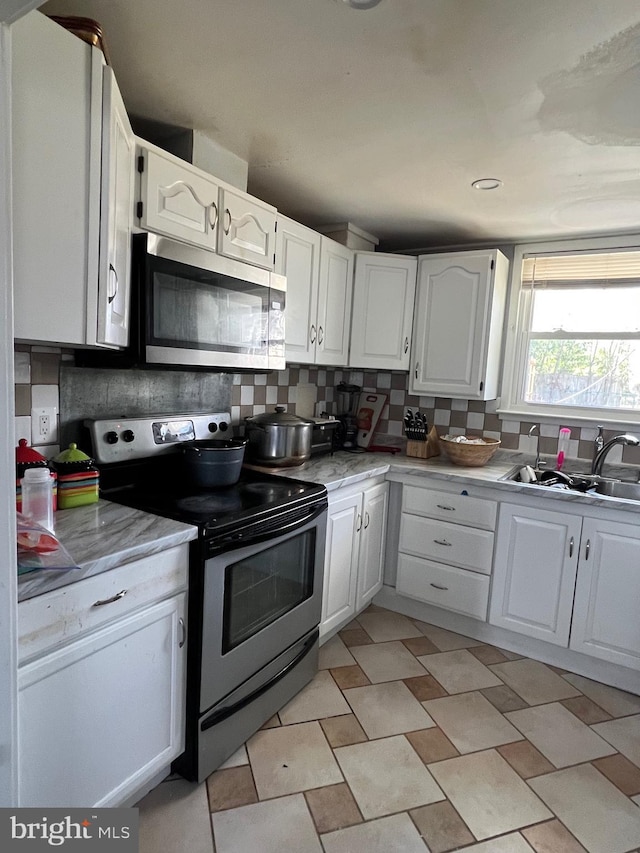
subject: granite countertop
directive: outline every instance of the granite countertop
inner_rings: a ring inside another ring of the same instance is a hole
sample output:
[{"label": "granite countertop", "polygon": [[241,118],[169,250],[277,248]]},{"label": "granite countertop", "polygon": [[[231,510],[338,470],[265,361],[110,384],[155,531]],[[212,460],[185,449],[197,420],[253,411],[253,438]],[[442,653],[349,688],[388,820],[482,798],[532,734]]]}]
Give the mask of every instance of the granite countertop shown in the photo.
[{"label": "granite countertop", "polygon": [[65,570],[37,570],[18,576],[18,602],[164,550],[197,538],[198,529],[194,526],[122,506],[102,499],[95,504],[55,512],[55,533],[80,568]]}]

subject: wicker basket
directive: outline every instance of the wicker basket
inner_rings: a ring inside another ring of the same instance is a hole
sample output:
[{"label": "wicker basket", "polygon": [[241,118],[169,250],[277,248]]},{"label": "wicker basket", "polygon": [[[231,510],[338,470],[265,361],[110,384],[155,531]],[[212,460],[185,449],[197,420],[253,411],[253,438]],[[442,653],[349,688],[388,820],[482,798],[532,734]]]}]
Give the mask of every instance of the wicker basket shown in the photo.
[{"label": "wicker basket", "polygon": [[[500,440],[494,439],[483,438],[483,444],[473,444],[453,441],[439,436],[440,446],[453,464],[470,467],[480,467],[486,464],[491,458],[501,444]],[[482,438],[479,436],[465,436],[468,438]]]}]

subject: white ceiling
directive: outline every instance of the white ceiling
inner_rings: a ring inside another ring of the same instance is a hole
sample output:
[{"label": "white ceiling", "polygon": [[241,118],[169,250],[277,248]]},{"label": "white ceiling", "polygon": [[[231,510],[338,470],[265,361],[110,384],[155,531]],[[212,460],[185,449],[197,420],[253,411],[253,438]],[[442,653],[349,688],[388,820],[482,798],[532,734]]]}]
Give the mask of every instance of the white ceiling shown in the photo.
[{"label": "white ceiling", "polygon": [[[341,0],[52,0],[41,8],[45,13],[74,14],[96,19],[101,24],[128,111],[158,121],[199,129],[249,163],[249,191],[309,226],[348,221],[379,237],[384,248],[415,248],[470,243],[507,242],[551,236],[640,231],[640,1],[630,0],[383,0],[371,11],[352,10]],[[499,177],[504,185],[491,193],[471,189],[472,180]]]}]

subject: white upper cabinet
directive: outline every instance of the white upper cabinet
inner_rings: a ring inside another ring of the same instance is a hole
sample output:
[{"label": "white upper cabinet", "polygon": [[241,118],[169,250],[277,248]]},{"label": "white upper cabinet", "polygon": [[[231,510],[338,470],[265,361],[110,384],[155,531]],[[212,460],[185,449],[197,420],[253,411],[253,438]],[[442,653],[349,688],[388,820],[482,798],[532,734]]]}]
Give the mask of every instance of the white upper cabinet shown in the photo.
[{"label": "white upper cabinet", "polygon": [[345,366],[348,362],[349,339],[353,285],[353,250],[322,235],[321,242],[316,343],[316,363],[324,365]]},{"label": "white upper cabinet", "polygon": [[371,252],[356,252],[355,260],[353,306],[349,362],[349,367],[397,370],[409,370],[411,333],[416,282],[417,258]]},{"label": "white upper cabinet", "polygon": [[286,360],[294,363],[345,366],[348,362],[349,335],[353,281],[353,252],[346,247],[286,217],[278,215],[275,271],[287,277],[286,328]]},{"label": "white upper cabinet", "polygon": [[218,201],[219,185],[217,181],[184,161],[138,139],[138,171],[140,175],[140,187],[137,213],[141,228],[215,251],[217,247],[217,233],[219,214]]},{"label": "white upper cabinet", "polygon": [[124,104],[111,69],[105,66],[103,77],[103,114],[102,118],[103,140],[100,234],[100,259],[98,289],[98,343],[123,347],[127,345],[129,324],[132,214],[134,201],[134,172],[135,140]]},{"label": "white upper cabinet", "polygon": [[218,242],[219,253],[231,258],[239,259],[270,270],[274,269],[274,263],[276,228],[276,209],[271,206],[240,191],[229,187],[221,187],[219,197],[220,219]]},{"label": "white upper cabinet", "polygon": [[138,139],[138,170],[140,174],[139,200],[137,210],[139,225],[143,229],[214,251],[227,257],[240,260],[271,270],[274,264],[276,209],[238,189],[230,186],[187,162],[143,140]]},{"label": "white upper cabinet", "polygon": [[443,397],[487,400],[497,398],[503,324],[507,285],[508,261],[499,250],[482,250],[420,256],[411,355],[410,393]]},{"label": "white upper cabinet", "polygon": [[276,238],[276,255],[275,272],[285,276],[287,280],[286,313],[285,333],[286,337],[286,358],[288,362],[303,363],[315,363],[315,342],[311,342],[310,329],[317,319],[318,291],[321,237],[318,233],[282,215],[278,215]]},{"label": "white upper cabinet", "polygon": [[[127,343],[127,285],[131,220],[131,177],[134,167],[130,130],[115,82],[100,52],[35,10],[12,25],[12,144],[14,297],[15,337],[20,340],[81,346],[122,345]],[[106,81],[103,124],[103,73]],[[107,143],[103,160],[102,142]]]}]

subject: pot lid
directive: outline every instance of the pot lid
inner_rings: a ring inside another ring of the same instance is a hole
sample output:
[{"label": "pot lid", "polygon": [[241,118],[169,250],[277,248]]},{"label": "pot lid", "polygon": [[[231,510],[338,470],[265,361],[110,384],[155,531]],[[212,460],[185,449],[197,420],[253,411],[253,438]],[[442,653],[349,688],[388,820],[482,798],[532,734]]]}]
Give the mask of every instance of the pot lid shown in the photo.
[{"label": "pot lid", "polygon": [[76,443],[70,443],[70,444],[67,450],[63,451],[54,457],[53,461],[57,463],[73,463],[91,461],[90,457],[85,453],[77,448]]},{"label": "pot lid", "polygon": [[288,413],[284,405],[275,405],[275,412],[266,412],[262,414],[245,418],[245,421],[250,424],[291,426],[300,426],[315,423],[311,420]]},{"label": "pot lid", "polygon": [[46,464],[47,462],[46,458],[32,447],[28,446],[27,439],[21,438],[15,450],[16,454],[16,464]]}]

